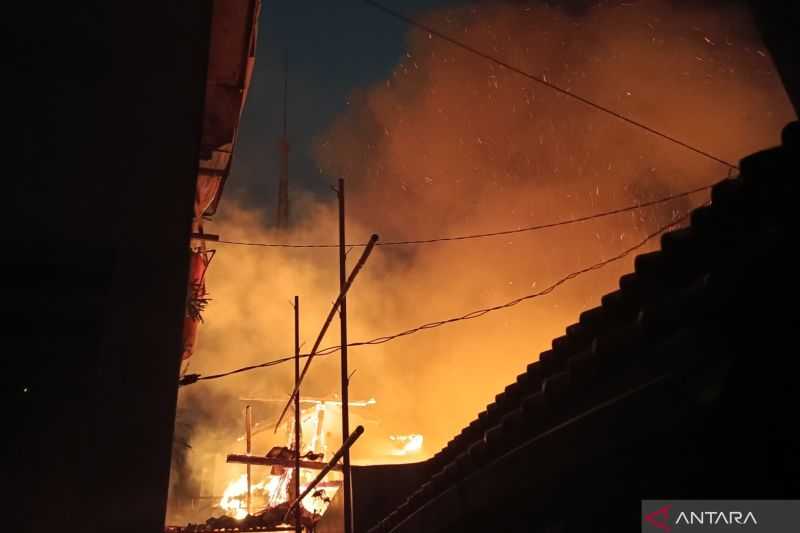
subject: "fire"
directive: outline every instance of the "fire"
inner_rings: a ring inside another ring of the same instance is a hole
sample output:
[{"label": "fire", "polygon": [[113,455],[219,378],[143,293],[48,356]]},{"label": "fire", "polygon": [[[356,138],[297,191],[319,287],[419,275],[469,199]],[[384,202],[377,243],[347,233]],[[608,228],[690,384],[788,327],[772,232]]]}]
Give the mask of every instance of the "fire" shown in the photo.
[{"label": "fire", "polygon": [[[243,473],[240,477],[230,482],[226,488],[220,501],[219,505],[226,514],[240,520],[247,516],[247,475]],[[278,492],[280,479],[276,476],[270,476],[269,478],[256,483],[251,483],[251,511],[257,508],[263,507],[264,501],[271,501],[273,495]]]},{"label": "fire", "polygon": [[423,444],[423,435],[419,434],[411,434],[409,435],[390,435],[390,440],[401,445],[400,448],[392,450],[391,454],[397,456],[407,456],[421,451]]},{"label": "fire", "polygon": [[[262,481],[251,484],[251,514],[261,510],[267,507],[275,507],[289,500],[288,484],[291,478],[284,474],[282,475],[269,475]],[[247,515],[247,484],[246,473],[228,483],[218,506],[223,510],[225,514],[239,520],[244,519]],[[339,482],[335,481],[329,481],[318,484],[317,490],[313,491],[302,500],[301,504],[308,512],[321,516],[325,511],[338,489]],[[317,474],[306,469],[301,469],[301,492],[305,490],[308,482]]]},{"label": "fire", "polygon": [[230,515],[237,519],[243,519],[246,515],[246,489],[247,491],[246,475],[242,475],[239,479],[232,481],[226,488],[219,504],[226,514]]},{"label": "fire", "polygon": [[[301,450],[314,451],[326,456],[328,448],[326,434],[335,429],[336,418],[330,416],[329,410],[340,402],[307,399],[303,402],[312,406],[301,411],[302,434],[310,441],[308,447],[301,447]],[[251,480],[251,513],[256,513],[268,508],[273,508],[290,501],[290,488],[293,481],[293,470],[289,468],[277,468],[258,482]],[[229,516],[239,520],[247,517],[247,478],[245,473],[229,482],[219,503],[219,507]],[[336,493],[341,482],[340,474],[332,472],[312,491],[300,503],[308,512],[321,516]],[[300,487],[301,493],[316,476],[318,472],[303,467],[300,471]],[[283,425],[288,445],[292,446],[294,421],[290,419]],[[366,406],[374,404],[375,400],[371,399],[362,403]]]},{"label": "fire", "polygon": [[[301,503],[303,507],[308,511],[319,516],[322,516],[338,490],[340,482],[332,482],[324,483],[319,484],[316,490],[313,491],[303,499]],[[307,485],[301,483],[301,492],[307,488]]]},{"label": "fire", "polygon": [[[519,77],[419,32],[411,31],[406,42],[409,55],[382,80],[353,90],[351,103],[323,131],[315,132],[314,162],[325,176],[347,176],[348,240],[361,243],[374,231],[389,240],[413,240],[528,226],[641,203],[720,179],[719,168],[681,152]],[[502,5],[429,12],[431,25],[469,34],[469,45],[492,51],[525,69],[533,69],[593,100],[694,140],[713,139],[715,152],[741,155],[775,143],[772,135],[794,116],[777,74],[753,51],[758,45],[746,11],[730,10],[730,20],[713,10],[681,9],[664,0],[620,9],[597,7],[575,17],[569,10]],[[352,351],[350,397],[386,394],[364,417],[368,432],[352,452],[353,463],[409,462],[426,458],[459,432],[584,310],[597,305],[602,294],[614,290],[632,265],[627,259],[561,286],[553,295],[501,312]],[[700,196],[623,217],[610,217],[587,224],[452,245],[389,247],[371,257],[348,298],[350,338],[361,341],[516,299],[600,259],[615,255],[673,217],[706,199]],[[288,353],[293,321],[284,301],[302,294],[303,335],[313,335],[338,293],[338,261],[325,251],[225,245],[206,276],[214,297],[192,365],[205,373],[236,369]],[[290,365],[181,388],[180,404],[192,448],[176,447],[174,513],[188,508],[189,496],[220,495],[225,483],[235,484],[220,504],[231,515],[241,516],[245,491],[235,474],[210,468],[212,481],[195,486],[204,456],[227,454],[214,423],[239,415],[232,407],[239,395],[294,390]],[[263,210],[254,198],[231,199],[209,230],[232,240],[257,242],[336,243],[335,196],[308,194],[298,208],[299,217],[289,233],[263,225]],[[341,438],[341,413],[334,401],[302,403],[302,452],[322,453],[328,460]],[[338,357],[316,358],[301,398],[340,388]],[[287,398],[277,398],[255,449],[260,453],[275,443],[270,423]],[[256,467],[254,482],[269,476]],[[580,52],[587,43],[595,43],[588,55]],[[332,330],[325,345],[338,342]],[[714,61],[695,62],[702,55]],[[646,105],[667,100],[671,105]]]}]

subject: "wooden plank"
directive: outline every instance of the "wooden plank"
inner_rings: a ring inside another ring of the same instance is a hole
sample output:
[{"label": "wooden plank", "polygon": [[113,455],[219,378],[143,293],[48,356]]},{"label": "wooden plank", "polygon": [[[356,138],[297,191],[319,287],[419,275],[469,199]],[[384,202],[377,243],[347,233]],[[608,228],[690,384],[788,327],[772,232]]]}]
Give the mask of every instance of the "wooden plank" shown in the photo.
[{"label": "wooden plank", "polygon": [[[269,458],[261,456],[252,456],[244,454],[228,454],[226,461],[228,463],[234,463],[265,466],[280,466],[291,469],[295,464],[294,460],[290,460],[275,458]],[[324,462],[301,460],[300,467],[310,469],[321,470],[328,465]],[[332,468],[340,472],[341,465],[337,465]]]}]

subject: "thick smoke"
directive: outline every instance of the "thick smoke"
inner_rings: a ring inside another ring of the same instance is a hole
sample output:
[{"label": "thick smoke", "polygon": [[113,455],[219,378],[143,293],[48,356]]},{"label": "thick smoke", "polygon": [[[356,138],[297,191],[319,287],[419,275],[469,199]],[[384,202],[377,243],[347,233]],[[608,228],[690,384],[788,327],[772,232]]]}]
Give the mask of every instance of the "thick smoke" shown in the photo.
[{"label": "thick smoke", "polygon": [[[354,91],[347,109],[316,142],[321,175],[347,179],[349,240],[362,243],[375,231],[384,240],[414,239],[514,228],[615,208],[711,183],[728,175],[725,167],[564,96],[421,31],[409,29],[406,55],[385,81]],[[745,12],[728,7],[705,11],[664,2],[645,1],[570,10],[519,3],[433,12],[423,16],[425,22],[511,64],[731,161],[778,142],[780,129],[793,115],[776,73]],[[548,296],[473,320],[417,334],[382,345],[350,350],[352,399],[377,398],[376,406],[354,411],[354,424],[364,422],[367,434],[353,451],[356,461],[384,460],[390,433],[423,433],[426,455],[433,454],[477,414],[587,308],[595,305],[631,267],[630,258],[570,282]],[[588,223],[501,238],[376,249],[349,297],[350,340],[364,340],[507,301],[545,287],[563,275],[612,256],[705,199],[703,193],[690,199]],[[337,250],[294,250],[221,246],[206,278],[211,296],[192,370],[208,374],[293,353],[291,297],[300,295],[304,349],[309,349],[338,290]],[[241,395],[284,397],[291,389],[291,364],[191,386],[181,392],[181,405],[193,427],[187,438],[192,448],[228,452],[241,428]],[[336,243],[335,196],[329,202],[295,197],[296,227],[286,236],[263,227],[261,215],[224,204],[222,217],[211,229],[232,240]],[[326,397],[339,390],[338,355],[315,361],[302,394]],[[278,407],[258,405],[257,417],[273,421]],[[323,345],[339,344],[337,322]],[[362,249],[354,247],[348,255],[351,267]],[[262,434],[258,450],[274,443]],[[237,429],[218,439],[232,421]]]}]

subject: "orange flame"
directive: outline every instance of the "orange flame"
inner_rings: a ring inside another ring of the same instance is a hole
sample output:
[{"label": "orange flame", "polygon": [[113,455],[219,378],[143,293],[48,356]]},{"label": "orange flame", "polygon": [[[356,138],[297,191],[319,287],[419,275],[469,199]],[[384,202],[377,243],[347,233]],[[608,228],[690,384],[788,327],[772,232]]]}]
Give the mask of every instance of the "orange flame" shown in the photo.
[{"label": "orange flame", "polygon": [[421,452],[424,440],[423,435],[419,434],[411,434],[409,435],[390,435],[390,440],[401,445],[399,449],[392,450],[391,454],[397,456],[406,456]]}]

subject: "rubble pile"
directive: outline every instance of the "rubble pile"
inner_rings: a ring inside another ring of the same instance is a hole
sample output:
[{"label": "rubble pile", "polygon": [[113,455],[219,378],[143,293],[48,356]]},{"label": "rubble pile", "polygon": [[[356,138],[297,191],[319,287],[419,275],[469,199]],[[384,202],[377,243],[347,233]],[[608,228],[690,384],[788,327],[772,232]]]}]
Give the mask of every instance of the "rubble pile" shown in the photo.
[{"label": "rubble pile", "polygon": [[[183,527],[165,527],[165,533],[205,533],[229,531],[233,532],[294,530],[293,526],[289,528],[284,520],[290,504],[286,502],[277,506],[266,509],[253,515],[248,515],[242,519],[236,519],[229,516],[211,517],[202,524],[189,524]],[[321,517],[302,508],[301,521],[304,529],[311,531]]]}]

